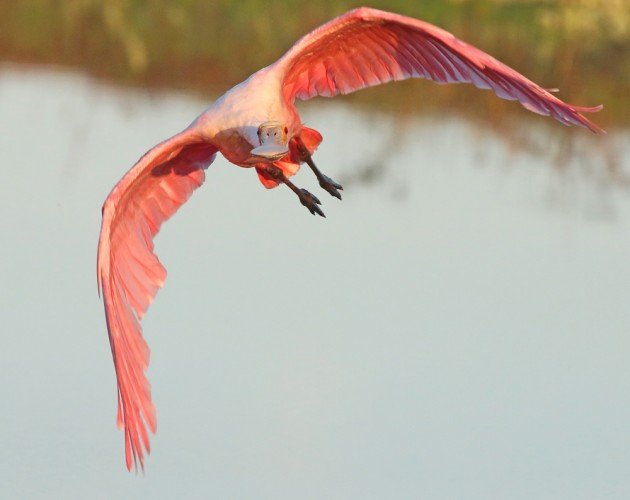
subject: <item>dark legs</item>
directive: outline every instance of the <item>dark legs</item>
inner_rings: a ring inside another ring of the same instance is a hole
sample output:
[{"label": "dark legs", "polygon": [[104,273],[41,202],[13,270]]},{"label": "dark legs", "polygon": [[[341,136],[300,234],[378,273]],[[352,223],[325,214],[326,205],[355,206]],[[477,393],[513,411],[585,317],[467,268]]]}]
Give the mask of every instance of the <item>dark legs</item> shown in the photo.
[{"label": "dark legs", "polygon": [[305,161],[313,171],[317,178],[321,187],[335,197],[341,200],[341,195],[338,190],[343,190],[343,187],[327,176],[322,173],[317,167],[313,161],[310,153],[299,136],[295,138],[297,145],[301,161]]},{"label": "dark legs", "polygon": [[321,203],[317,197],[305,189],[301,189],[296,186],[290,181],[288,179],[280,168],[270,163],[265,169],[268,175],[279,182],[283,183],[289,187],[298,197],[300,201],[313,215],[317,214],[325,218],[325,215],[319,207]]},{"label": "dark legs", "polygon": [[[264,168],[265,173],[277,182],[287,185],[298,197],[300,201],[313,215],[317,214],[323,217],[326,217],[319,206],[321,203],[317,197],[305,189],[298,188],[289,180],[280,168],[272,164],[266,164]],[[317,177],[320,186],[334,197],[341,199],[341,195],[338,190],[343,190],[342,186],[321,172],[313,162],[309,151],[298,136],[295,140],[297,144],[299,156],[299,161],[307,163]]]}]

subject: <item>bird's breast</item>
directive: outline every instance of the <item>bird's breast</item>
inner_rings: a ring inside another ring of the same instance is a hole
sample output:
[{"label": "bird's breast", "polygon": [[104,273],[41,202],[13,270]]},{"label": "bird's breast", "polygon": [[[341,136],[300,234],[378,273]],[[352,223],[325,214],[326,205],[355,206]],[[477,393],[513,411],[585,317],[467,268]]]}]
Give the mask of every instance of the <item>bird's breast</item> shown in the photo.
[{"label": "bird's breast", "polygon": [[218,99],[200,116],[195,124],[202,134],[216,144],[224,156],[231,162],[241,166],[250,166],[261,159],[252,158],[250,150],[261,145],[257,132],[260,125],[265,122],[276,121],[286,125],[290,131],[295,128],[295,121],[299,122],[299,116],[289,108],[281,97],[280,87],[281,83],[276,73],[271,68],[264,68],[231,89]]}]

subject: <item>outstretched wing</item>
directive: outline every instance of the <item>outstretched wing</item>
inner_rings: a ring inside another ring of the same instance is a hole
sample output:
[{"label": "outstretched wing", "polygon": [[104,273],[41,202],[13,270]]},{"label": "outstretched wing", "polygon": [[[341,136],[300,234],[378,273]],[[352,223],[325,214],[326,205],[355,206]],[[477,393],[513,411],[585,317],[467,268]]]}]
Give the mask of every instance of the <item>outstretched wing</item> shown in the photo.
[{"label": "outstretched wing", "polygon": [[432,80],[438,83],[471,83],[479,88],[492,89],[501,98],[519,101],[528,110],[544,115],[549,115],[566,125],[578,125],[596,132],[602,132],[601,128],[579,113],[599,111],[602,107],[580,107],[567,104],[519,73],[480,50],[458,39],[451,34],[429,23],[412,18],[365,7],[353,10],[330,21],[303,37],[276,63],[279,70],[284,71],[283,88],[285,99],[292,103],[295,98],[306,100],[316,96],[332,97],[394,80],[401,80],[414,77]]},{"label": "outstretched wing", "polygon": [[177,210],[204,181],[204,171],[215,158],[217,147],[204,141],[190,128],[153,148],[142,157],[111,191],[103,206],[103,217],[98,249],[97,278],[103,296],[108,331],[116,373],[118,390],[118,427],[124,428],[126,463],[129,470],[139,461],[144,466],[144,454],[150,451],[147,428],[155,433],[156,425],[155,409],[151,399],[150,386],[145,374],[149,360],[149,348],[142,335],[140,320],[165,280],[166,272],[153,251],[152,239],[158,232],[162,223],[174,214]]}]

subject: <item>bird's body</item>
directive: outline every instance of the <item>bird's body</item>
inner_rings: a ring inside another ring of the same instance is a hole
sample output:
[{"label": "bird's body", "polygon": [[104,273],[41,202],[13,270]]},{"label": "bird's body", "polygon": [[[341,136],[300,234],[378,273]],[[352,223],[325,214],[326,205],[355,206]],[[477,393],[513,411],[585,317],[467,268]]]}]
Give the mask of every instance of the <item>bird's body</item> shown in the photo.
[{"label": "bird's body", "polygon": [[540,114],[549,115],[566,125],[578,125],[599,133],[599,128],[580,113],[598,111],[601,107],[585,108],[566,104],[527,78],[478,49],[459,40],[449,33],[426,22],[368,8],[359,8],[336,18],[303,37],[279,60],[255,73],[220,97],[182,132],[159,144],[144,155],[113,189],[104,204],[97,267],[98,282],[103,295],[108,330],[118,383],[118,423],[125,431],[126,464],[130,469],[137,460],[143,467],[145,454],[149,451],[148,429],[155,433],[156,422],[149,384],[144,373],[148,365],[149,349],[142,335],[140,321],[164,281],[166,273],[153,251],[153,238],[162,225],[204,181],[206,169],[219,151],[229,161],[241,167],[255,167],[261,182],[269,188],[284,184],[291,188],[311,213],[323,215],[317,198],[307,191],[296,187],[289,179],[305,161],[313,171],[324,189],[340,199],[341,186],[320,172],[310,158],[322,139],[318,132],[303,125],[295,105],[295,99],[305,100],[317,96],[332,97],[390,81],[416,77],[443,83],[469,83],[494,90],[500,97],[520,101],[525,108]]},{"label": "bird's body", "polygon": [[[291,109],[284,100],[279,99],[282,83],[277,72],[268,67],[260,70],[241,83],[232,88],[217,100],[193,122],[192,127],[217,146],[219,150],[231,163],[245,167],[250,167],[261,160],[252,157],[251,150],[258,145],[257,131],[261,123],[273,121],[293,126],[299,125],[299,118],[295,108]],[[290,129],[293,134],[299,130]]]}]

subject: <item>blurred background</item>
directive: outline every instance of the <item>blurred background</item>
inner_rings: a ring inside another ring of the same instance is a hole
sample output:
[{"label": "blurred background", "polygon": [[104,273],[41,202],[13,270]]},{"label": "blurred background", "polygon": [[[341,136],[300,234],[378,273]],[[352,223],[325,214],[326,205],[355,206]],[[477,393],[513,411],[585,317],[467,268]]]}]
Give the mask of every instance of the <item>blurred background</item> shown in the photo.
[{"label": "blurred background", "polygon": [[[146,88],[186,89],[207,98],[243,79],[280,56],[294,41],[317,25],[356,6],[356,2],[334,0],[277,2],[259,0],[171,1],[112,0],[107,2],[92,0],[26,0],[18,2],[2,0],[0,4],[0,57],[5,61],[36,64],[49,64],[79,70],[109,82]],[[603,125],[628,123],[630,11],[628,0],[427,0],[416,2],[386,0],[372,2],[370,6],[426,19],[491,52],[533,79],[548,86],[553,82],[562,87],[562,96],[569,102],[605,102],[608,110],[599,118]],[[397,113],[440,113],[454,109],[493,121],[498,114],[514,108],[483,94],[472,97],[475,89],[425,87],[422,101],[410,98],[417,91],[414,83],[398,83],[395,89],[378,90],[372,95],[356,96],[360,102]]]},{"label": "blurred background", "polygon": [[109,191],[145,150],[187,126],[215,97],[280,56],[301,35],[360,3],[345,1],[272,1],[0,0],[0,310],[3,320],[0,389],[0,498],[378,498],[630,498],[630,87],[630,2],[626,0],[471,0],[373,1],[369,5],[431,21],[486,51],[545,87],[560,87],[559,98],[580,105],[604,104],[604,110],[590,117],[609,132],[599,136],[539,116],[473,87],[417,81],[400,82],[333,99],[316,99],[300,105],[303,121],[325,135],[315,160],[323,171],[345,184],[343,203],[324,195],[307,171],[297,174],[295,182],[320,196],[327,220],[314,219],[286,189],[264,190],[253,173],[218,159],[208,171],[206,183],[159,234],[155,247],[170,276],[142,324],[153,353],[149,373],[160,422],[144,476],[125,471],[122,433],[115,428],[115,383],[102,306],[96,294],[95,265],[101,206]]}]

